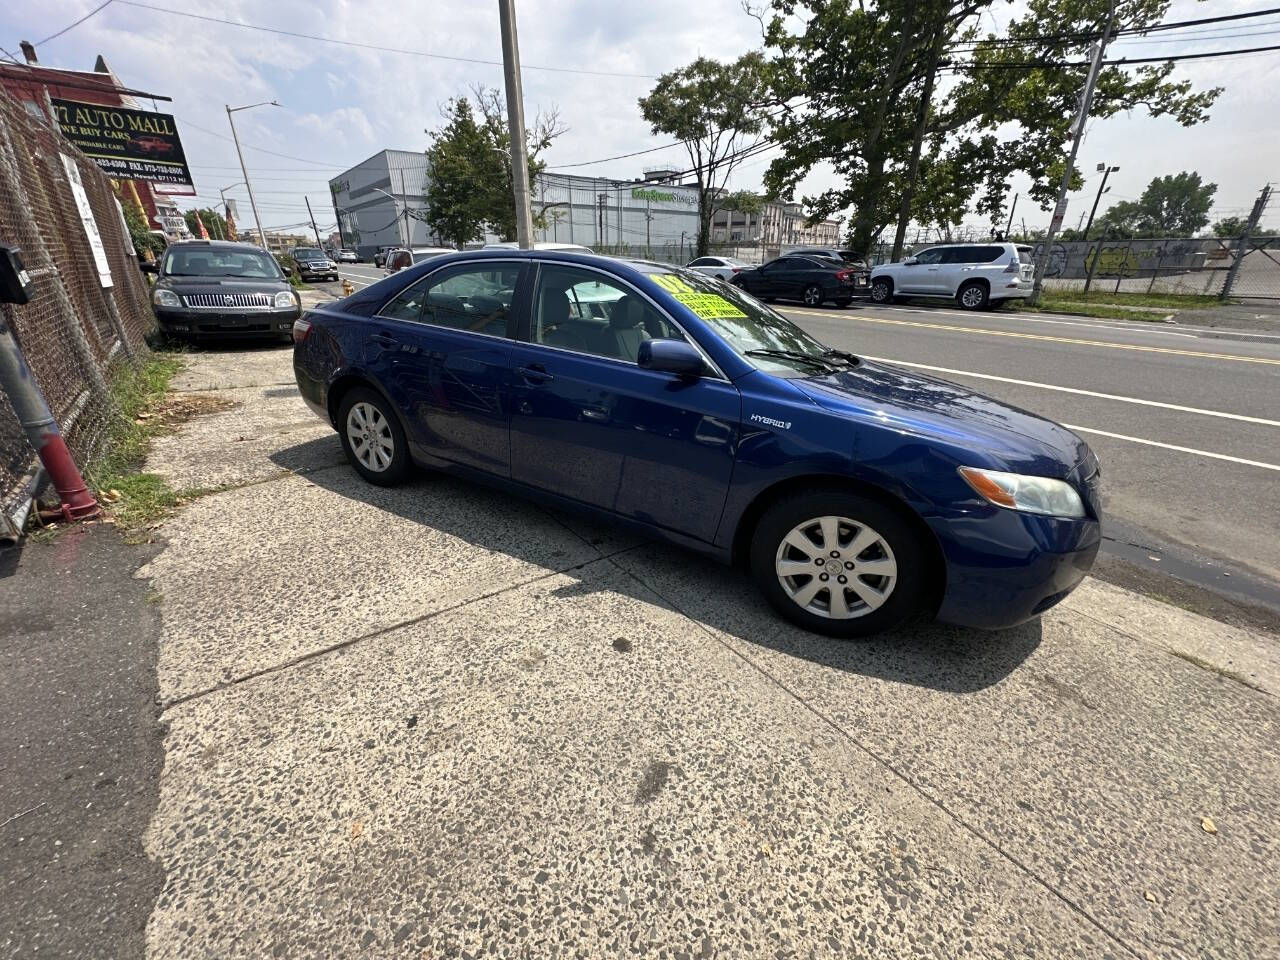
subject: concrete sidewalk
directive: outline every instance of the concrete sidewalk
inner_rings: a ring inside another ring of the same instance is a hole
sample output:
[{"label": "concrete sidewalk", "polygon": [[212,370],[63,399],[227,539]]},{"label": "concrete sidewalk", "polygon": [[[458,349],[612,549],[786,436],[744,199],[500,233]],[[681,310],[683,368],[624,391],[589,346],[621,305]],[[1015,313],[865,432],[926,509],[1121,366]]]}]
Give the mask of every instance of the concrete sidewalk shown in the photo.
[{"label": "concrete sidewalk", "polygon": [[1280,763],[1276,642],[1092,581],[1038,622],[997,635],[929,625],[865,643],[838,642],[797,631],[770,613],[743,574],[446,478],[425,476],[396,491],[368,487],[343,462],[335,434],[309,414],[291,387],[288,350],[192,354],[183,389],[220,389],[237,407],[193,422],[155,446],[149,467],[185,487],[226,487],[193,503],[165,527],[167,548],[139,572],[163,600],[158,684],[169,728],[160,802],[146,841],[166,876],[146,937],[150,957],[825,956],[1258,957],[1280,953]]}]

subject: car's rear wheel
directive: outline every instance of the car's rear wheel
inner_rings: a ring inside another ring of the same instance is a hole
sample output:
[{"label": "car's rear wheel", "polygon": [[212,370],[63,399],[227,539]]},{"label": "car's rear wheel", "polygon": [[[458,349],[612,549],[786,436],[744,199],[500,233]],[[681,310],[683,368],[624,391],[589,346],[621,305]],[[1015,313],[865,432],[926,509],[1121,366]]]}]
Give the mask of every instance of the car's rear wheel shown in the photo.
[{"label": "car's rear wheel", "polygon": [[989,291],[986,285],[978,281],[969,281],[962,285],[957,292],[956,298],[959,305],[966,310],[981,310],[986,309],[989,303]]},{"label": "car's rear wheel", "polygon": [[754,576],[770,603],[787,619],[811,631],[844,638],[868,636],[892,628],[922,609],[930,591],[933,574],[928,556],[908,522],[895,511],[871,499],[835,488],[787,497],[767,509],[758,522],[752,539],[750,560]]},{"label": "car's rear wheel", "polygon": [[380,486],[394,486],[406,479],[410,470],[410,462],[405,435],[398,418],[386,399],[374,390],[364,387],[355,387],[344,396],[339,409],[338,428],[344,451],[354,467],[367,481]]},{"label": "car's rear wheel", "polygon": [[811,307],[816,307],[821,306],[824,298],[822,288],[816,285],[810,285],[805,287],[802,293],[802,300],[805,305]]},{"label": "car's rear wheel", "polygon": [[894,298],[893,293],[893,287],[891,282],[883,278],[872,281],[870,293],[872,301],[879,304],[886,304],[892,302]]}]

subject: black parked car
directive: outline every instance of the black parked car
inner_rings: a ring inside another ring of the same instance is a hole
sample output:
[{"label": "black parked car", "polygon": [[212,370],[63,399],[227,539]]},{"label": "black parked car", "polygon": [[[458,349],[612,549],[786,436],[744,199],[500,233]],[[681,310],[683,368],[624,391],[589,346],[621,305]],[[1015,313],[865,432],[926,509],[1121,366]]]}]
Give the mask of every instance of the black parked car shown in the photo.
[{"label": "black parked car", "polygon": [[771,261],[758,268],[739,271],[730,282],[767,303],[779,299],[797,300],[814,308],[829,301],[839,306],[847,306],[857,294],[865,292],[865,285],[858,286],[859,271],[839,261],[817,257],[785,256]]},{"label": "black parked car", "polygon": [[193,341],[216,338],[266,337],[290,341],[293,321],[301,315],[300,300],[273,257],[262,248],[246,243],[201,240],[172,243],[157,263],[143,265],[143,269],[158,276],[151,298],[161,332],[171,338]]},{"label": "black parked car", "polygon": [[326,251],[320,248],[295,248],[292,252],[293,258],[298,265],[299,275],[302,280],[316,279],[336,281],[340,278],[335,264]]}]

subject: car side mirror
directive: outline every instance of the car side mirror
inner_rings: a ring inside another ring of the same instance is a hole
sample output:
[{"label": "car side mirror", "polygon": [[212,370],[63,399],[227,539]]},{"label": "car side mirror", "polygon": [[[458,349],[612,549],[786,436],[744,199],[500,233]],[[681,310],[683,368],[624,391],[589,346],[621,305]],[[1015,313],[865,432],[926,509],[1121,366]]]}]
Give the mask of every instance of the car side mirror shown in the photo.
[{"label": "car side mirror", "polygon": [[158,274],[158,264],[154,261],[144,261],[140,261],[140,268],[142,272],[150,274]]},{"label": "car side mirror", "polygon": [[913,256],[909,256],[903,261],[904,265],[914,265],[919,262],[917,258]]},{"label": "car side mirror", "polygon": [[637,362],[641,368],[670,373],[682,378],[695,378],[700,376],[706,371],[706,364],[703,358],[695,348],[685,341],[669,339],[653,339],[642,341],[638,349]]}]

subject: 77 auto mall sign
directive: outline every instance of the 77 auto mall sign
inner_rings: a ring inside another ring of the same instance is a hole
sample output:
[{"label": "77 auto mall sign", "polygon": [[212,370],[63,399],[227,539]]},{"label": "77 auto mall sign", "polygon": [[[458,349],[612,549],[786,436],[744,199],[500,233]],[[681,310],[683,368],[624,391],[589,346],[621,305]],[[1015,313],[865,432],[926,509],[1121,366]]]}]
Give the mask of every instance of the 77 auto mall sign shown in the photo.
[{"label": "77 auto mall sign", "polygon": [[195,190],[172,115],[53,98],[52,103],[62,133],[111,178],[149,181],[161,186],[161,192],[194,194]]}]

